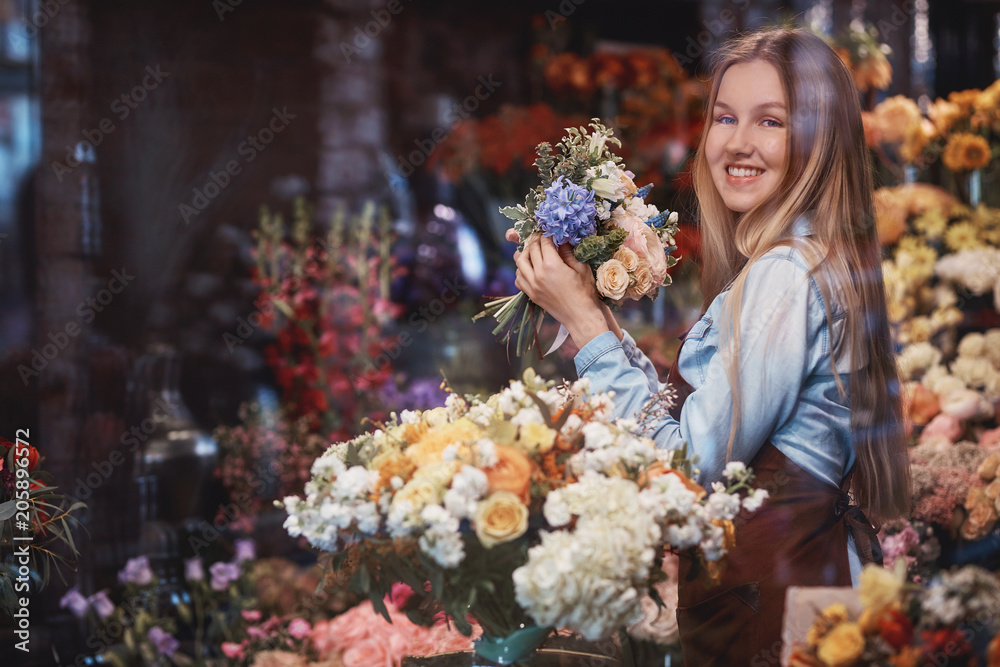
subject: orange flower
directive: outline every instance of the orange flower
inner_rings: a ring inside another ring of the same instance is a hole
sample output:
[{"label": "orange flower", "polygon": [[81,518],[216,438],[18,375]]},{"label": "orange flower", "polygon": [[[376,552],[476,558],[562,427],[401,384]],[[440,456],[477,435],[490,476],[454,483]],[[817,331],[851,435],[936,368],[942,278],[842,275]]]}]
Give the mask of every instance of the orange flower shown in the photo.
[{"label": "orange flower", "polygon": [[913,128],[921,125],[923,117],[919,108],[913,100],[903,95],[898,95],[885,100],[874,108],[873,115],[879,126],[883,141],[892,144],[899,144],[906,140],[908,134]]},{"label": "orange flower", "polygon": [[882,246],[893,245],[902,235],[906,229],[906,210],[899,202],[894,191],[887,188],[881,188],[874,193],[877,234],[879,242]]},{"label": "orange flower", "polygon": [[1000,667],[1000,634],[997,634],[990,642],[987,647],[986,652],[987,667]]},{"label": "orange flower", "polygon": [[881,637],[897,651],[913,643],[914,633],[913,625],[909,618],[899,611],[894,609],[887,609],[880,617],[878,621],[878,631]]},{"label": "orange flower", "polygon": [[533,463],[527,455],[512,447],[504,445],[497,445],[495,449],[498,462],[489,468],[484,469],[487,479],[490,493],[501,491],[508,491],[517,496],[527,505],[530,500],[530,485]]},{"label": "orange flower", "polygon": [[[898,655],[889,658],[889,663],[895,667],[917,667],[923,655],[921,650],[912,646],[907,646],[900,651]],[[997,666],[1000,667],[1000,662]]]},{"label": "orange flower", "polygon": [[979,135],[964,132],[952,135],[945,147],[942,159],[945,165],[949,170],[957,172],[974,170],[988,165],[991,160],[991,152],[989,144],[985,138]]},{"label": "orange flower", "polygon": [[979,98],[982,92],[978,89],[970,89],[962,91],[955,91],[949,94],[948,99],[951,102],[959,106],[963,113],[969,114],[973,109],[976,102]]},{"label": "orange flower", "polygon": [[904,399],[906,405],[908,416],[912,419],[913,423],[921,426],[925,425],[935,416],[940,412],[940,405],[938,397],[929,389],[920,382],[912,386],[912,393],[908,393]]}]

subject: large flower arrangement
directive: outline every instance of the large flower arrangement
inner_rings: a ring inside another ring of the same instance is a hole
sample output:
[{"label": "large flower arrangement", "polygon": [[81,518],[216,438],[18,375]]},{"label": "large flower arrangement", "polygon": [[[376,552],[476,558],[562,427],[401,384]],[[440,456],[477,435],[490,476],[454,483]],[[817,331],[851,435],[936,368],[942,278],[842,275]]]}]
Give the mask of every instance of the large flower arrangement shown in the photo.
[{"label": "large flower arrangement", "polygon": [[[621,145],[612,132],[594,118],[589,134],[585,128],[567,128],[568,134],[556,146],[556,151],[547,143],[539,144],[536,164],[542,182],[526,195],[524,204],[500,209],[513,222],[523,248],[543,236],[551,238],[556,246],[570,246],[575,259],[589,264],[594,274],[597,290],[605,302],[618,307],[627,299],[656,298],[662,285],[671,283],[667,268],[676,264],[674,235],[678,232],[676,213],[662,212],[643,201],[651,186],[638,189],[632,180],[632,174],[621,167],[621,159],[608,148],[609,143]],[[499,322],[494,332],[505,342],[517,333],[516,351],[520,355],[533,347],[544,313],[521,292],[511,296],[492,300],[478,316],[491,315]]]},{"label": "large flower arrangement", "polygon": [[939,665],[953,667],[991,666],[1000,664],[1000,636],[997,635],[996,610],[1000,604],[1000,586],[995,575],[972,565],[953,572],[944,572],[924,586],[905,585],[901,567],[896,572],[869,565],[862,573],[858,593],[861,609],[860,613],[852,614],[844,603],[834,603],[819,612],[803,643],[794,648],[787,664],[793,667],[841,667],[849,665],[885,665],[900,666]]},{"label": "large flower arrangement", "polygon": [[[718,482],[709,493],[690,480],[679,453],[660,450],[639,432],[644,420],[607,422],[613,404],[610,394],[590,394],[586,380],[559,387],[539,379],[529,368],[523,378],[487,400],[450,394],[445,407],[395,416],[379,430],[331,447],[315,464],[305,497],[285,498],[288,531],[333,554],[337,578],[369,596],[378,610],[393,584],[402,581],[437,606],[410,615],[430,622],[433,610],[442,609],[462,632],[471,633],[470,616],[490,637],[505,637],[524,625],[566,626],[590,638],[602,637],[643,618],[640,593],[662,576],[656,556],[665,547],[682,550],[703,562],[717,565],[732,544],[732,520],[741,509],[754,510],[767,495],[758,489],[741,501],[736,492],[748,488],[749,472],[739,463],[727,467],[728,487]],[[657,414],[670,400],[664,394],[642,414]]]}]

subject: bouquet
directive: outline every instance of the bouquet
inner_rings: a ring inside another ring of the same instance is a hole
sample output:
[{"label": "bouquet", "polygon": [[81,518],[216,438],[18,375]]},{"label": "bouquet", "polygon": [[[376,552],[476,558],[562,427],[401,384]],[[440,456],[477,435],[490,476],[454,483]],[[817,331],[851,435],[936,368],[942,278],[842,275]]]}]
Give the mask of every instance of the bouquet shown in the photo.
[{"label": "bouquet", "polygon": [[[612,153],[607,144],[622,145],[610,130],[595,119],[589,124],[593,131],[588,134],[585,128],[567,128],[567,136],[557,144],[555,153],[548,142],[538,144],[536,163],[542,183],[528,193],[524,204],[499,210],[513,221],[522,249],[542,235],[550,237],[557,246],[569,243],[577,260],[589,264],[594,272],[598,292],[607,304],[618,307],[626,300],[638,300],[645,296],[655,299],[661,286],[671,281],[666,269],[676,264],[674,235],[678,232],[677,215],[643,203],[651,185],[638,189],[632,180],[632,173],[622,168],[622,159]],[[499,322],[493,333],[509,344],[512,334],[517,334],[516,354],[522,355],[535,344],[544,313],[520,291],[517,295],[492,299],[474,320],[489,314]]]},{"label": "bouquet", "polygon": [[1000,659],[1000,638],[995,616],[1000,599],[1000,587],[994,574],[975,566],[966,566],[952,572],[943,572],[926,586],[905,585],[905,564],[898,560],[894,571],[869,564],[861,574],[857,593],[860,612],[841,602],[834,603],[819,611],[803,642],[794,646],[787,664],[793,667],[826,667],[846,665],[938,665],[970,667],[974,665],[996,665]]},{"label": "bouquet", "polygon": [[489,658],[488,647],[517,632],[535,632],[540,643],[552,627],[569,628],[594,641],[643,618],[642,594],[665,576],[658,565],[664,549],[682,550],[708,565],[717,565],[732,545],[734,517],[742,510],[754,511],[767,495],[757,489],[741,501],[738,491],[749,490],[750,472],[739,462],[726,467],[727,484],[717,482],[709,492],[691,480],[691,463],[682,452],[662,450],[641,433],[648,421],[670,405],[672,393],[658,394],[636,420],[609,421],[613,406],[611,394],[589,392],[589,380],[560,385],[542,380],[529,368],[522,378],[486,400],[450,393],[445,406],[422,412],[405,411],[375,431],[335,445],[314,463],[305,498],[286,497],[286,530],[333,554],[330,575],[370,598],[376,609],[387,614],[383,599],[397,582],[405,582],[419,599],[407,606],[411,619],[429,625],[442,610],[463,634],[470,635],[475,621],[487,637],[477,644],[477,651]]}]

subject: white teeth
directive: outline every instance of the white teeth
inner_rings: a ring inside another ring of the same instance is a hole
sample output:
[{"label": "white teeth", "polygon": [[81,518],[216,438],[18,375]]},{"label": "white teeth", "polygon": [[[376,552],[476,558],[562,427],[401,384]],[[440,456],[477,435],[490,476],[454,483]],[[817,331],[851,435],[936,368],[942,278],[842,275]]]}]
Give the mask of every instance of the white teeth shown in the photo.
[{"label": "white teeth", "polygon": [[728,167],[727,172],[731,175],[737,177],[751,177],[760,175],[763,171],[763,170],[751,168]]}]

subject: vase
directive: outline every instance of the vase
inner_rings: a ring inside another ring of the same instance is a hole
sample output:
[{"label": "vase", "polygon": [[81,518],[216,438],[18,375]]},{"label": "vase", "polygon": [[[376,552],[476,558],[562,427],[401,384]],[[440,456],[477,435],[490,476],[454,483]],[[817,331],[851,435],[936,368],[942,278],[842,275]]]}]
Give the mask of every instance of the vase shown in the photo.
[{"label": "vase", "polygon": [[[502,646],[514,639],[515,645],[520,637],[513,636],[502,639],[486,640],[486,644],[493,644],[493,648],[499,648],[501,653],[494,653],[488,649],[483,651],[483,640],[477,641],[477,649],[437,654],[423,657],[407,657],[402,660],[402,667],[495,667],[499,665],[527,665],[533,667],[619,667],[625,664],[621,645],[617,637],[597,642],[590,642],[575,634],[549,634],[550,630],[541,628],[528,628],[524,630],[542,632],[541,637],[524,637],[524,643],[529,644],[526,651],[521,651],[518,645],[505,653]],[[485,656],[480,653],[489,653],[494,659]]]}]

